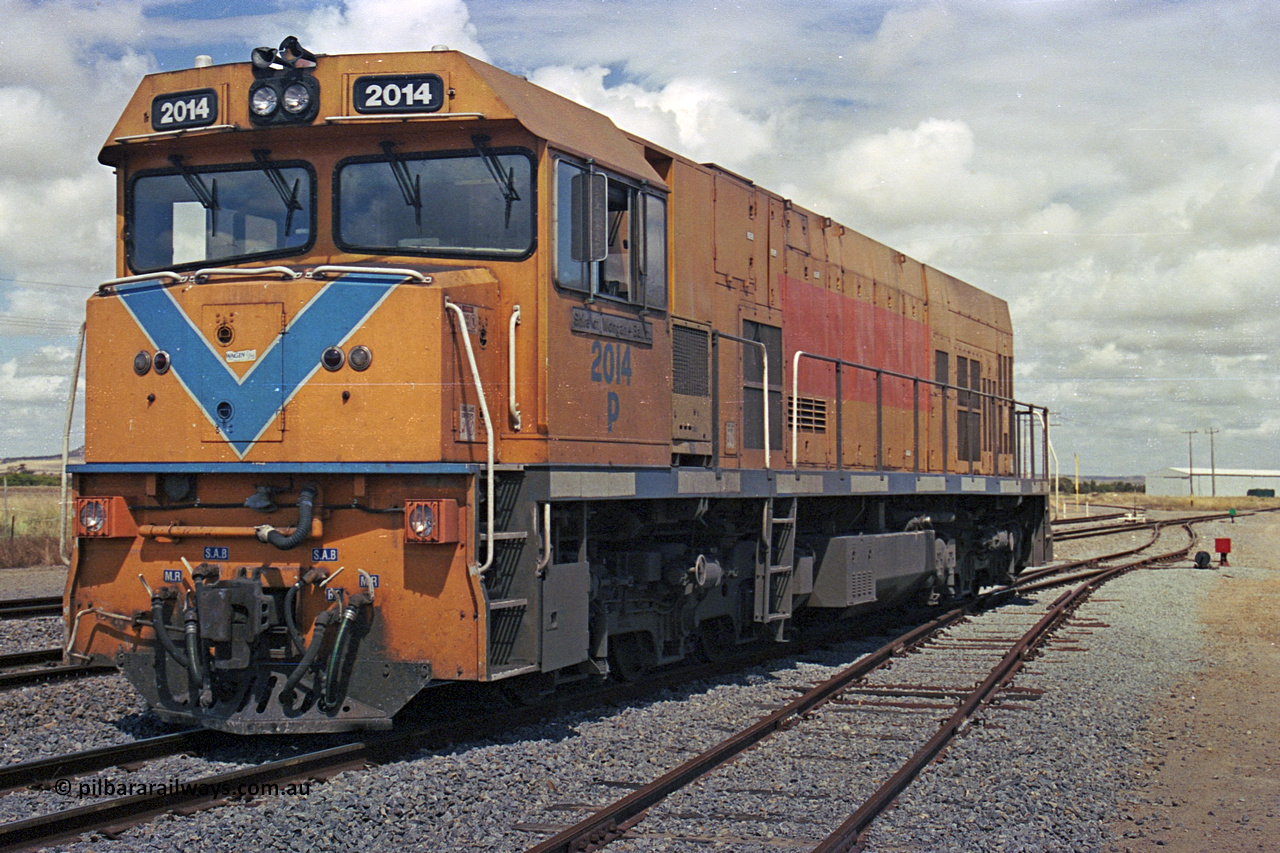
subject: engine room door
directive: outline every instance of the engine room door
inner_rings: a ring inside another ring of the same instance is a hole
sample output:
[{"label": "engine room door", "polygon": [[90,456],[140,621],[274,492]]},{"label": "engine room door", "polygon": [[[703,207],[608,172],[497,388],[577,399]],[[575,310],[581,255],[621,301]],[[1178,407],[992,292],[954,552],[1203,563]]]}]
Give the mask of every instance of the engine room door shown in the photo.
[{"label": "engine room door", "polygon": [[705,456],[712,454],[712,433],[713,427],[710,379],[710,356],[711,334],[709,326],[682,320],[672,320],[672,441],[674,454]]}]

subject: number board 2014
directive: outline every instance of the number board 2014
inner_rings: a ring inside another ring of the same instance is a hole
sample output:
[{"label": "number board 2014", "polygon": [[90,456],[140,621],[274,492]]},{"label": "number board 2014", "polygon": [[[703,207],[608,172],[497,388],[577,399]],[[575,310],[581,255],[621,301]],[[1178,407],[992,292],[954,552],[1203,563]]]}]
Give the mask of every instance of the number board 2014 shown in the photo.
[{"label": "number board 2014", "polygon": [[444,85],[441,77],[434,74],[418,74],[414,75],[392,75],[364,76],[357,79],[353,87],[353,106],[357,113],[407,113],[439,111],[444,104]]},{"label": "number board 2014", "polygon": [[199,90],[159,95],[153,99],[150,116],[153,129],[157,131],[176,130],[202,127],[214,124],[218,116],[218,96],[214,89]]}]

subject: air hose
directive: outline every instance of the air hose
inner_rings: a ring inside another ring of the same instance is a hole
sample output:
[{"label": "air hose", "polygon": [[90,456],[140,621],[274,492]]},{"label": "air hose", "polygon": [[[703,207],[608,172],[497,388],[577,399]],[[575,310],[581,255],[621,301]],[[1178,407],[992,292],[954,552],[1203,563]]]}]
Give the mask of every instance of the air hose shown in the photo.
[{"label": "air hose", "polygon": [[299,493],[298,504],[298,522],[292,533],[287,536],[270,525],[263,525],[257,528],[257,537],[260,541],[268,543],[281,550],[290,550],[296,547],[310,536],[314,510],[314,501],[319,490],[315,484],[306,484]]},{"label": "air hose", "polygon": [[337,616],[337,604],[335,606],[317,615],[314,624],[314,629],[312,639],[301,659],[284,684],[279,694],[279,700],[282,705],[289,706],[293,705],[297,685],[314,663],[321,647],[328,627]]},{"label": "air hose", "polygon": [[163,650],[186,671],[191,672],[191,664],[184,652],[169,635],[167,626],[164,620],[164,600],[157,595],[151,598],[151,612],[154,630]]},{"label": "air hose", "polygon": [[322,711],[331,711],[339,705],[339,678],[353,631],[353,625],[361,607],[372,602],[371,598],[362,592],[353,596],[343,612],[335,641],[325,669],[323,693],[319,704]]}]

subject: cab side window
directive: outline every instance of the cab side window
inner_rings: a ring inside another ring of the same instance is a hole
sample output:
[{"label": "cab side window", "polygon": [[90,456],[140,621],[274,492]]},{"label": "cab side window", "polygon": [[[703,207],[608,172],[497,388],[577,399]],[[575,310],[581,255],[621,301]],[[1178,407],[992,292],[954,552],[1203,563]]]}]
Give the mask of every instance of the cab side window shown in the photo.
[{"label": "cab side window", "polygon": [[667,247],[666,198],[614,175],[585,168],[568,160],[557,160],[554,222],[556,235],[555,280],[560,287],[598,297],[665,311],[667,299]]}]

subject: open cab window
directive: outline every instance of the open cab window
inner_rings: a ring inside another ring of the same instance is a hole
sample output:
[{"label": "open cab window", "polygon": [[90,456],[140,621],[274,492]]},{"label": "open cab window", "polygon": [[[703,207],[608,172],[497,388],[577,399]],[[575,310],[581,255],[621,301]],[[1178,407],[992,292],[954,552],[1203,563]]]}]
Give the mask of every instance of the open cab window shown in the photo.
[{"label": "open cab window", "polygon": [[131,180],[126,199],[127,256],[130,268],[138,273],[237,260],[283,256],[307,251],[315,233],[314,169],[302,161],[271,161],[266,151],[254,152],[258,162],[251,165],[203,167],[189,165],[182,157],[171,157],[174,169],[142,171]]},{"label": "open cab window", "polygon": [[660,311],[667,308],[667,261],[666,198],[609,173],[589,170],[566,159],[556,160],[555,232],[556,236],[556,282],[563,288]]}]

